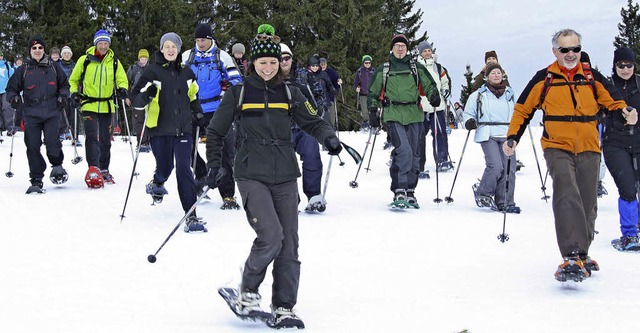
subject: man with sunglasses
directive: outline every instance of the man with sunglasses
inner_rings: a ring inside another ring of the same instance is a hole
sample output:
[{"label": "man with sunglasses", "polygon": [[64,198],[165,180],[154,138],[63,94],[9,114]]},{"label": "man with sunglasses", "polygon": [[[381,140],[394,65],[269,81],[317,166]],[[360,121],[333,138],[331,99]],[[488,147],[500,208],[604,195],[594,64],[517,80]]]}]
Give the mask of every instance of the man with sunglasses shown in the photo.
[{"label": "man with sunglasses", "polygon": [[49,162],[52,166],[50,180],[55,184],[62,184],[68,180],[68,176],[62,165],[64,157],[62,150],[62,145],[58,138],[58,131],[61,115],[68,102],[69,94],[69,85],[67,77],[59,63],[51,59],[45,52],[45,42],[41,36],[30,37],[29,44],[30,57],[26,60],[25,65],[19,67],[9,81],[7,88],[7,98],[11,104],[12,108],[17,109],[22,105],[24,114],[24,139],[27,150],[27,157],[29,166],[30,186],[26,193],[44,193],[43,182],[44,172],[46,168],[46,163],[40,151],[43,136]]},{"label": "man with sunglasses", "polygon": [[372,57],[369,55],[364,55],[362,58],[362,66],[357,70],[355,74],[354,85],[355,90],[358,95],[357,104],[360,110],[363,120],[361,125],[361,129],[365,130],[369,130],[369,117],[367,107],[367,103],[368,89],[369,83],[374,72],[374,68],[372,66]]},{"label": "man with sunglasses", "polygon": [[511,156],[537,109],[543,109],[544,129],[541,144],[549,173],[553,182],[553,209],[557,241],[563,260],[554,274],[557,281],[581,281],[599,269],[597,262],[589,257],[589,248],[594,236],[594,227],[597,214],[597,186],[600,162],[600,148],[596,114],[600,108],[607,108],[607,117],[623,117],[626,126],[635,125],[638,115],[635,109],[626,110],[627,105],[618,91],[612,88],[603,75],[593,69],[586,69],[581,62],[581,35],[572,29],[566,29],[556,32],[552,39],[552,52],[556,58],[555,62],[535,75],[525,88],[515,106],[503,150],[507,156]]}]

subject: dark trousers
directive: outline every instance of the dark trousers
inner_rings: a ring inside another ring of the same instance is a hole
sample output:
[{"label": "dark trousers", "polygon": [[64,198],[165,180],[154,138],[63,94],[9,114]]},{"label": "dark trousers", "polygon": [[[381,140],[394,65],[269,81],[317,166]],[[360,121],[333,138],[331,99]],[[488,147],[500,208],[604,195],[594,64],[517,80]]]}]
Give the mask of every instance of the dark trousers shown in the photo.
[{"label": "dark trousers", "polygon": [[111,134],[110,131],[111,120],[112,116],[111,113],[99,113],[84,111],[83,114],[83,119],[85,131],[85,147],[87,162],[89,166],[95,166],[102,170],[108,170],[110,163]]},{"label": "dark trousers", "polygon": [[145,118],[146,110],[144,109],[140,110],[134,109],[132,114],[133,116],[133,130],[137,138],[138,145],[143,144],[149,144],[149,137],[145,130],[143,139],[140,134],[142,134],[145,122]]},{"label": "dark trousers", "polygon": [[180,136],[154,136],[150,138],[150,145],[156,161],[156,169],[154,173],[154,181],[161,183],[166,182],[173,170],[175,164],[178,191],[183,210],[187,212],[196,201],[195,180],[190,167],[190,156],[192,144],[192,139],[190,134]]},{"label": "dark trousers", "polygon": [[558,246],[563,257],[567,257],[576,254],[588,254],[589,248],[594,236],[594,228],[597,215],[597,188],[600,154],[595,152],[584,152],[577,154],[555,148],[548,148],[543,151],[549,173],[553,181],[553,195],[552,202]]},{"label": "dark trousers", "polygon": [[57,109],[55,111],[47,112],[40,115],[24,115],[24,122],[25,129],[24,134],[24,140],[27,150],[27,155],[30,172],[29,175],[31,179],[43,179],[46,167],[46,163],[40,151],[42,144],[42,137],[44,133],[44,143],[46,147],[47,157],[52,166],[62,165],[64,157],[58,135],[58,130],[61,114]]},{"label": "dark trousers", "polygon": [[[77,134],[77,114],[75,109],[69,105],[64,109],[65,114],[61,114],[60,127],[59,134],[66,134],[70,130],[74,139],[78,139]],[[66,113],[66,119],[64,118]]]},{"label": "dark trousers", "polygon": [[623,236],[636,236],[638,233],[637,229],[638,217],[637,192],[638,172],[634,167],[634,158],[636,159],[636,163],[640,163],[640,154],[633,154],[631,149],[608,145],[603,146],[603,154],[606,165],[618,189],[619,196],[618,207],[620,218],[620,227]]},{"label": "dark trousers", "polygon": [[425,118],[423,124],[424,133],[420,138],[420,151],[421,153],[419,165],[421,171],[424,171],[426,162],[426,136],[430,130],[433,139],[432,143],[434,160],[436,164],[444,162],[449,160],[448,143],[448,137],[446,131],[446,126],[445,111],[441,110],[433,113],[425,113]]},{"label": "dark trousers", "polygon": [[[235,193],[235,182],[233,178],[233,167],[235,156],[236,131],[233,125],[223,142],[222,152],[221,165],[227,172],[226,174],[222,179],[220,185],[218,186],[218,190],[222,198],[230,197],[234,197]],[[198,152],[196,155],[196,162],[194,171],[196,179],[201,180],[207,175],[208,170],[205,162]],[[194,142],[193,149],[197,149],[198,138],[195,138],[195,130],[193,134]],[[206,134],[206,128],[204,132],[200,131],[200,136],[204,133]]]},{"label": "dark trousers", "polygon": [[318,141],[307,133],[296,127],[292,132],[292,140],[296,151],[299,155],[302,162],[302,173],[303,191],[309,200],[313,196],[321,194],[322,164],[320,154]]},{"label": "dark trousers", "polygon": [[300,262],[298,258],[298,189],[296,180],[278,184],[268,184],[253,180],[238,180],[238,186],[249,225],[253,228],[257,236],[254,240],[249,256],[245,263],[242,280],[242,289],[257,292],[265,277],[268,266],[273,262],[272,306],[278,307],[293,308],[297,302],[297,297],[300,275]]},{"label": "dark trousers", "polygon": [[420,156],[419,147],[419,138],[423,133],[421,123],[415,123],[407,125],[403,125],[397,122],[387,122],[387,132],[392,144],[394,148],[391,154],[392,160],[390,169],[391,183],[390,191],[395,192],[396,189],[413,189],[417,186],[419,171],[419,160]]}]

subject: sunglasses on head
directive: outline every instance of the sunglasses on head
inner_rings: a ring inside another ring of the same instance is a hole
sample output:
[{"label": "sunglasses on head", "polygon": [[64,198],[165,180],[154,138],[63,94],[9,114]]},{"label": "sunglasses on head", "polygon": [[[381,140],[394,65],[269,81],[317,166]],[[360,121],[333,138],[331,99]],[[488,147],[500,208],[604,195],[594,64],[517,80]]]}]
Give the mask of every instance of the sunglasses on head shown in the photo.
[{"label": "sunglasses on head", "polygon": [[256,35],[256,39],[260,41],[270,40],[276,43],[279,43],[280,41],[280,37],[276,35],[272,35],[264,33],[262,33]]},{"label": "sunglasses on head", "polygon": [[581,50],[581,45],[577,45],[579,46],[571,47],[559,47],[558,50],[561,53],[565,54],[571,51],[572,51],[575,53],[579,53]]},{"label": "sunglasses on head", "polygon": [[633,68],[635,64],[633,63],[616,63],[616,67],[620,69],[629,68]]},{"label": "sunglasses on head", "polygon": [[32,49],[30,50],[41,50],[45,48],[42,46],[34,46],[30,48]]}]

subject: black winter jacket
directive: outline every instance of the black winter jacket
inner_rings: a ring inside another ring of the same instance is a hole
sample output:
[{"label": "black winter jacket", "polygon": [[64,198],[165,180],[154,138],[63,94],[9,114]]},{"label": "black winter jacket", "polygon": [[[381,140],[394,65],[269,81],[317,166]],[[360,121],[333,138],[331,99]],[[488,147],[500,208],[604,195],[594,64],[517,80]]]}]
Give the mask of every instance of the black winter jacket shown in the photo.
[{"label": "black winter jacket", "polygon": [[221,150],[224,138],[227,134],[233,122],[237,120],[238,126],[238,146],[234,167],[234,178],[239,179],[250,179],[273,184],[289,181],[300,177],[298,163],[291,137],[291,120],[295,121],[303,130],[321,142],[327,138],[335,135],[331,126],[317,115],[316,111],[296,87],[289,87],[292,97],[290,109],[284,82],[265,81],[256,74],[251,74],[244,82],[244,94],[242,106],[238,109],[239,97],[242,86],[235,86],[228,90],[207,128],[207,140],[206,144],[208,167],[221,167]]},{"label": "black winter jacket", "polygon": [[60,97],[69,98],[69,85],[66,74],[60,64],[51,60],[48,55],[44,55],[42,59],[38,62],[31,58],[27,59],[24,65],[19,67],[11,77],[8,82],[6,100],[9,101],[15,96],[20,96],[21,91],[23,94],[23,111],[25,116],[41,116],[49,112],[59,112],[60,105],[58,105],[57,98]]},{"label": "black winter jacket", "polygon": [[[161,52],[157,51],[155,55],[155,63],[147,66],[138,83],[134,86],[132,91],[134,108],[142,108],[146,106],[149,100],[146,92],[142,93],[140,91],[148,82],[159,81],[161,84],[158,99],[159,113],[156,127],[148,128],[148,135],[153,136],[171,135],[180,136],[192,133],[192,118],[195,113],[201,113],[202,109],[197,97],[192,103],[188,95],[189,82],[196,82],[196,77],[190,68],[183,66],[180,55],[176,60],[170,62],[166,60]],[[152,102],[150,107],[154,107]]]},{"label": "black winter jacket", "polygon": [[[603,135],[603,145],[609,145],[624,148],[633,149],[635,153],[640,153],[640,122],[633,126],[625,125],[626,121],[623,117],[621,112],[606,112],[603,122],[605,126],[605,131]],[[640,111],[640,87],[638,84],[640,77],[638,74],[634,74],[629,80],[624,80],[614,73],[612,79],[614,85],[621,94],[627,104]],[[633,133],[629,130],[633,129]]]}]

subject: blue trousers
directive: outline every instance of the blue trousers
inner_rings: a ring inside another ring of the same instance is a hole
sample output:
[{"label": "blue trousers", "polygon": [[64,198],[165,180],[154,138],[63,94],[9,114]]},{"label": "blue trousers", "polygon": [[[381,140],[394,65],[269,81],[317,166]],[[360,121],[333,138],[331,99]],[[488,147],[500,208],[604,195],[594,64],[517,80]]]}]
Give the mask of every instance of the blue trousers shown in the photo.
[{"label": "blue trousers", "polygon": [[296,151],[300,156],[302,163],[302,173],[303,191],[309,200],[313,196],[321,194],[322,164],[320,154],[318,141],[305,132],[298,128],[292,130],[292,140]]}]

